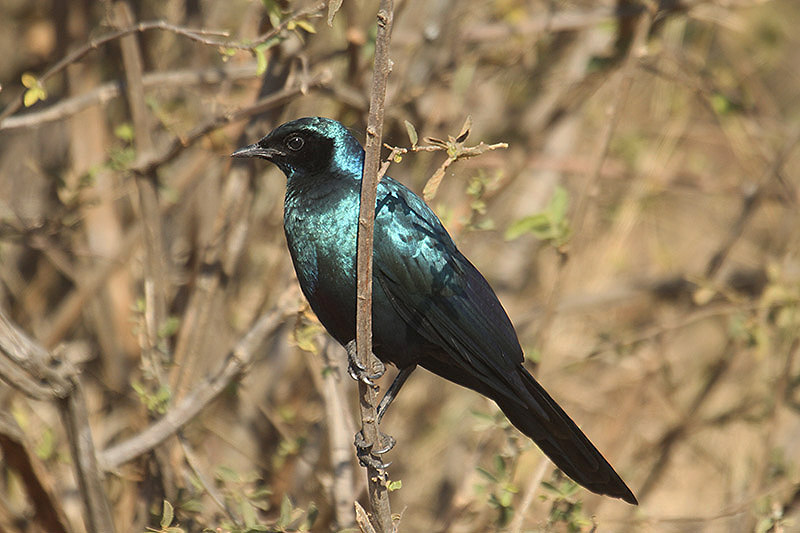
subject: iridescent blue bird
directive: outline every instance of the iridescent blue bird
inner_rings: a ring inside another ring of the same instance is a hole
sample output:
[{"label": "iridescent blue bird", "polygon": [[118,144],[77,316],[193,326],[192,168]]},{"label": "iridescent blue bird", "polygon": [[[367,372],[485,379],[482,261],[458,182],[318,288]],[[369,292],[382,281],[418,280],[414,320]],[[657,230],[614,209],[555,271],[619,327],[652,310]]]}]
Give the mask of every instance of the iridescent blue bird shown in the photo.
[{"label": "iridescent blue bird", "polygon": [[[400,371],[378,408],[381,417],[409,374],[418,365],[442,377],[484,395],[495,401],[514,426],[531,438],[564,473],[588,490],[636,504],[636,498],[613,468],[564,411],[523,367],[523,353],[511,322],[487,281],[459,250],[435,214],[420,197],[395,180],[385,176],[378,186],[374,235],[373,322],[374,353],[382,362],[395,364]],[[259,141],[235,152],[232,156],[264,158],[278,166],[288,178],[283,216],[286,238],[301,289],[324,327],[342,346],[352,345],[355,335],[357,225],[364,154],[362,146],[340,122],[314,116],[284,123]]]}]

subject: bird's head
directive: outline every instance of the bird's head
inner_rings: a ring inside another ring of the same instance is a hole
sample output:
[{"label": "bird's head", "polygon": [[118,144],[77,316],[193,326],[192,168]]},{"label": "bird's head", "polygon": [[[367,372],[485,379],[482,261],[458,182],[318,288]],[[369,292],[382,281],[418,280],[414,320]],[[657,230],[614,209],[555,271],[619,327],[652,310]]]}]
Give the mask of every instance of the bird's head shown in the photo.
[{"label": "bird's head", "polygon": [[341,174],[360,179],[363,166],[363,149],[359,143],[341,123],[331,119],[320,117],[307,117],[288,122],[278,127],[256,143],[244,147],[233,153],[232,157],[248,158],[253,157],[266,159],[277,165],[290,179],[296,176],[310,176],[322,174]]}]

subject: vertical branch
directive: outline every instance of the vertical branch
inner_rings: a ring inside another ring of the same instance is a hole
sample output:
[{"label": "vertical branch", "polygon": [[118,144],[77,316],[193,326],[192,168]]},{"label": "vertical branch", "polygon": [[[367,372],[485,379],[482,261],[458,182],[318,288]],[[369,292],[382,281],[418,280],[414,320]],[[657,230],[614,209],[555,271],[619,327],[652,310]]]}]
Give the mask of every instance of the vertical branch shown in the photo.
[{"label": "vertical branch", "polygon": [[[330,452],[330,458],[333,474],[331,489],[335,518],[335,530],[346,529],[356,527],[352,511],[353,502],[356,498],[356,487],[354,481],[354,471],[352,463],[352,437],[355,425],[345,398],[345,392],[341,377],[347,375],[342,361],[337,361],[330,352],[330,341],[326,341],[322,351],[325,366],[335,370],[331,372],[323,372],[319,367],[312,372],[320,392],[324,399]],[[312,361],[318,362],[318,358],[313,358]]]},{"label": "vertical branch", "polygon": [[72,459],[75,465],[76,476],[86,511],[85,519],[87,531],[94,533],[111,533],[115,530],[110,507],[98,465],[94,443],[88,420],[88,414],[82,389],[77,375],[73,373],[70,377],[73,383],[74,388],[69,396],[59,401],[58,405],[66,428]]},{"label": "vertical branch", "polygon": [[[149,169],[143,172],[136,172],[135,177],[138,191],[144,231],[145,259],[144,291],[145,295],[145,337],[144,356],[159,383],[164,385],[165,381],[162,370],[161,358],[158,354],[159,330],[166,317],[166,267],[164,263],[162,224],[159,207],[157,175],[155,169]],[[153,157],[153,146],[142,80],[143,64],[136,36],[130,33],[120,39],[126,82],[126,93],[132,117],[137,155],[137,166]],[[129,6],[123,2],[118,2],[115,7],[115,15],[117,24],[122,27],[133,25],[133,19]]]},{"label": "vertical branch", "polygon": [[[393,17],[393,0],[381,0],[377,15],[377,32],[372,87],[366,137],[366,152],[362,182],[358,232],[356,334],[357,356],[363,367],[374,370],[372,351],[372,265],[374,217],[378,179],[378,172],[384,114],[384,105],[387,81],[391,68],[388,53]],[[377,470],[370,466],[368,470],[368,492],[373,515],[372,523],[378,533],[387,533],[393,530],[387,489],[383,478]],[[377,390],[359,380],[360,410],[363,436],[367,445],[372,445],[378,442],[379,435],[376,408],[378,401]]]}]

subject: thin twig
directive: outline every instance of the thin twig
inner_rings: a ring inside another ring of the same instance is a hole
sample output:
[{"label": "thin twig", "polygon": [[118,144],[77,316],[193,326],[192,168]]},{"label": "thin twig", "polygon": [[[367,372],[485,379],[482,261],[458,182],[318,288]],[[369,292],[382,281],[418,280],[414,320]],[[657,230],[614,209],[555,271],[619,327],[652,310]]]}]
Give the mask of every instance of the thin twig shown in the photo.
[{"label": "thin twig", "polygon": [[[124,87],[123,80],[115,80],[96,87],[86,92],[60,100],[40,110],[9,117],[0,122],[0,131],[6,130],[36,127],[46,123],[66,119],[89,107],[104,104],[120,96]],[[191,85],[204,85],[217,86],[228,80],[233,81],[258,77],[256,61],[249,61],[234,65],[229,64],[221,68],[213,68],[202,70],[180,70],[148,72],[142,76],[143,88],[163,87],[167,86],[174,90]]]},{"label": "thin twig", "polygon": [[[374,218],[379,166],[387,81],[391,66],[388,54],[393,18],[393,0],[381,0],[377,15],[377,31],[370,106],[367,124],[366,153],[363,171],[358,231],[356,331],[357,356],[362,366],[374,373],[374,358],[372,354],[372,262]],[[388,493],[383,473],[373,467],[367,466],[369,500],[372,510],[372,525],[378,533],[390,533],[393,528]],[[359,380],[360,410],[363,436],[367,447],[379,442],[379,432],[376,410],[378,395],[375,388]]]},{"label": "thin twig", "polygon": [[[135,173],[137,190],[139,194],[140,218],[143,222],[145,251],[144,272],[144,296],[145,300],[142,356],[149,370],[162,387],[166,382],[162,365],[167,359],[160,351],[159,332],[166,318],[167,282],[162,221],[159,208],[158,181],[155,169],[149,168],[144,172]],[[128,34],[120,39],[126,84],[126,94],[134,129],[137,160],[150,160],[154,145],[151,135],[151,120],[145,101],[142,78],[143,72],[143,63],[136,35]],[[133,17],[128,4],[118,1],[115,8],[117,21],[122,25],[130,25]]]},{"label": "thin twig", "polygon": [[551,463],[547,458],[542,457],[539,462],[533,474],[528,481],[522,500],[517,507],[515,511],[515,515],[509,526],[509,531],[513,533],[521,533],[525,516],[528,510],[534,501],[534,497]]},{"label": "thin twig", "polygon": [[795,148],[800,142],[800,128],[795,127],[794,131],[789,135],[781,148],[774,157],[768,169],[755,186],[748,191],[744,191],[741,210],[738,219],[732,224],[728,234],[721,245],[709,260],[705,270],[705,276],[709,279],[714,279],[720,271],[721,267],[736,243],[740,239],[757,208],[761,202],[765,189],[774,181],[779,181],[781,176],[781,170]]},{"label": "thin twig", "polygon": [[183,435],[179,433],[178,440],[187,463],[200,484],[212,500],[231,520],[238,528],[243,528],[244,525],[241,520],[227,504],[224,497],[205,473],[200,461],[189,442]]},{"label": "thin twig", "polygon": [[[326,6],[327,1],[322,1],[310,7],[297,11],[286,18],[276,27],[261,35],[252,42],[247,42],[213,39],[206,36],[221,36],[226,37],[230,34],[226,31],[220,31],[188,28],[171,24],[164,21],[145,21],[129,25],[92,40],[70,53],[44,72],[36,81],[42,84],[54,75],[62,71],[71,64],[78,61],[91,52],[108,43],[129,35],[156,29],[171,32],[185,37],[202,44],[230,49],[245,50],[254,50],[257,46],[266,42],[286,30],[290,24],[303,17],[309,17],[318,13]],[[0,123],[20,109],[23,103],[21,96],[7,106],[0,114]]]},{"label": "thin twig", "polygon": [[[170,162],[182,153],[184,149],[201,139],[209,133],[233,122],[245,119],[281,105],[302,94],[304,85],[299,82],[294,85],[268,95],[250,105],[240,109],[225,112],[211,117],[182,136],[173,138],[159,154],[155,154],[152,159],[141,162],[129,169],[133,172],[144,172],[149,168],[155,168]],[[330,82],[332,75],[326,68],[315,75],[304,84],[307,89],[315,89],[325,85]]]},{"label": "thin twig", "polygon": [[212,401],[222,393],[230,383],[242,376],[251,363],[256,351],[270,334],[280,325],[285,317],[291,315],[284,306],[279,306],[261,316],[251,328],[228,354],[220,369],[212,376],[196,386],[193,391],[176,404],[160,419],[133,437],[103,451],[100,457],[101,468],[107,471],[114,470],[119,466],[153,449],[175,433],[198,414]]},{"label": "thin twig", "polygon": [[477,146],[466,146],[466,140],[471,132],[472,119],[469,114],[457,137],[449,136],[447,141],[429,137],[424,140],[429,144],[423,145],[417,145],[417,134],[410,123],[406,122],[413,145],[409,149],[387,146],[392,151],[381,169],[380,179],[388,166],[397,156],[410,152],[427,152],[446,151],[447,157],[426,183],[423,190],[423,197],[426,202],[430,202],[436,194],[448,168],[451,164],[460,159],[466,159],[480,155],[488,151],[508,148],[508,144],[503,142],[489,145],[481,141]]}]

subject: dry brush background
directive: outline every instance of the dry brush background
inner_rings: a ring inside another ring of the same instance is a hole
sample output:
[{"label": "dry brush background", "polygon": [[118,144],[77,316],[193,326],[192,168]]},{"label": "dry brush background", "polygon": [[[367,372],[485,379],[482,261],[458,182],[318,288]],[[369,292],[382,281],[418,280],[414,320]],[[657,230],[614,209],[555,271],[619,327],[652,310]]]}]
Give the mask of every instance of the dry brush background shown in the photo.
[{"label": "dry brush background", "polygon": [[[452,163],[431,203],[464,251],[491,282],[514,322],[535,374],[613,463],[640,499],[638,509],[570,487],[485,399],[422,372],[415,373],[382,424],[398,441],[388,474],[403,485],[390,496],[404,531],[800,531],[800,239],[798,211],[800,111],[800,4],[794,0],[554,1],[400,0],[396,4],[384,141],[409,147],[406,119],[422,137],[456,137],[469,114],[473,121],[467,144],[507,142],[510,147]],[[326,3],[254,1],[73,2],[1,0],[0,5],[0,269],[0,453],[0,532],[104,531],[164,530],[337,531],[354,526],[353,500],[364,500],[364,475],[353,459],[355,384],[342,373],[343,351],[327,340],[299,295],[281,229],[284,177],[270,165],[233,163],[227,155],[286,120],[311,114],[338,118],[363,139],[374,45],[376,2],[345,0],[329,27]],[[388,173],[419,192],[447,157],[443,152],[406,154]],[[164,499],[175,512],[171,523],[164,518]]]}]

